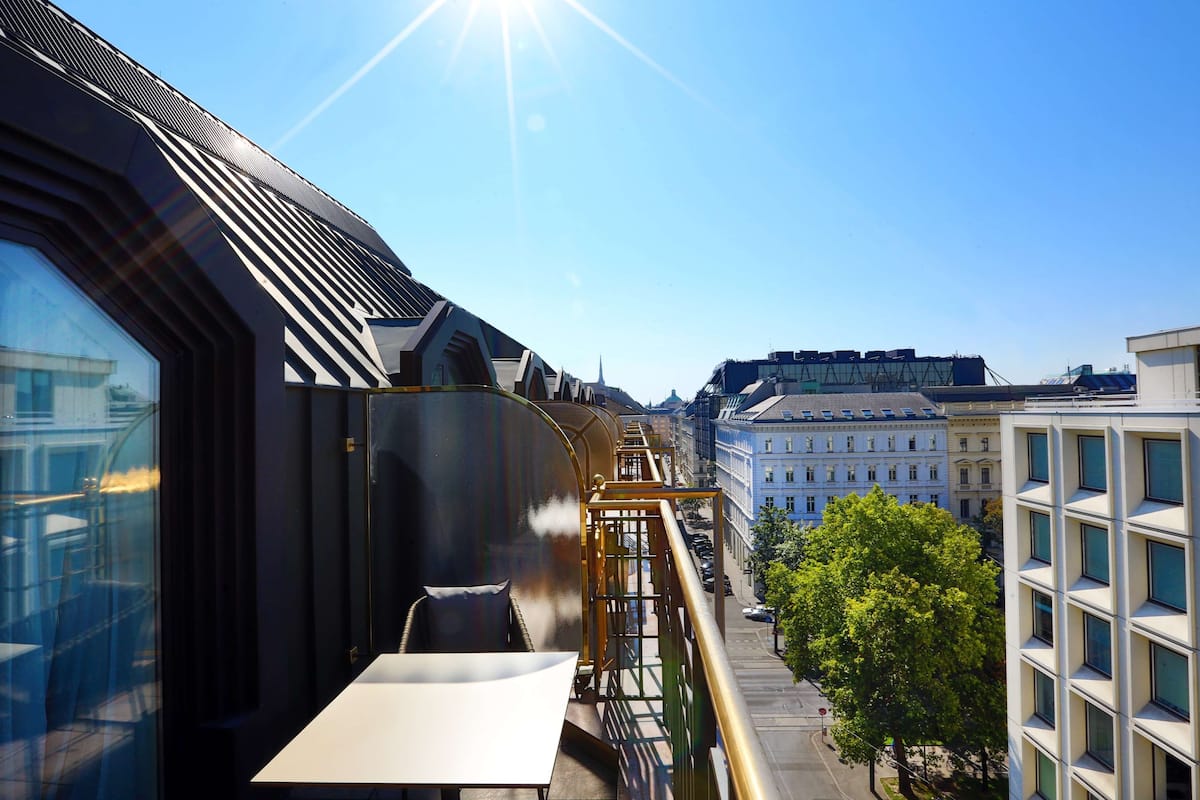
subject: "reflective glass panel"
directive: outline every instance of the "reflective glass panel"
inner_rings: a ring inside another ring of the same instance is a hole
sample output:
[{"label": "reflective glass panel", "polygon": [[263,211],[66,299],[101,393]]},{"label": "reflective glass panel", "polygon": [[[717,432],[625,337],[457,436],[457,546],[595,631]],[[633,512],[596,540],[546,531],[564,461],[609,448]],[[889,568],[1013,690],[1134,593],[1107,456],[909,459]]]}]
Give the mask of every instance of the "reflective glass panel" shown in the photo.
[{"label": "reflective glass panel", "polygon": [[1146,485],[1146,496],[1150,499],[1173,503],[1182,503],[1182,465],[1179,440],[1146,440],[1144,443],[1145,455]]},{"label": "reflective glass panel", "polygon": [[1037,754],[1036,771],[1036,789],[1039,795],[1046,800],[1057,800],[1056,769],[1055,761],[1039,750]]},{"label": "reflective glass panel", "polygon": [[1027,433],[1028,450],[1029,480],[1048,482],[1049,476],[1047,435],[1042,433]]},{"label": "reflective glass panel", "polygon": [[1055,724],[1055,693],[1054,680],[1051,676],[1034,669],[1034,688],[1035,710],[1036,715],[1052,726]]},{"label": "reflective glass panel", "polygon": [[1084,632],[1085,640],[1085,663],[1106,675],[1112,675],[1111,662],[1111,626],[1107,621],[1085,613],[1084,618],[1085,628]]},{"label": "reflective glass panel", "polygon": [[1188,669],[1186,657],[1153,643],[1151,647],[1153,695],[1154,702],[1186,718],[1189,716]]},{"label": "reflective glass panel", "polygon": [[48,796],[77,798],[156,797],[158,784],[158,634],[156,629],[158,506],[158,363],[33,248],[0,240],[0,753],[0,796]]},{"label": "reflective glass panel", "polygon": [[1114,764],[1114,749],[1113,720],[1111,716],[1099,708],[1090,703],[1086,703],[1087,753],[1111,769]]},{"label": "reflective glass panel", "polygon": [[1108,531],[1104,528],[1083,524],[1081,530],[1083,556],[1082,571],[1085,576],[1105,583],[1109,583],[1109,560]]},{"label": "reflective glass panel", "polygon": [[1156,602],[1182,610],[1187,609],[1187,591],[1183,548],[1149,540],[1148,544],[1150,598]]},{"label": "reflective glass panel", "polygon": [[1031,545],[1033,558],[1051,564],[1051,538],[1050,519],[1048,515],[1036,512],[1030,512],[1030,520],[1032,541]]},{"label": "reflective glass panel", "polygon": [[1098,491],[1106,491],[1107,483],[1105,460],[1105,447],[1104,438],[1099,436],[1078,436],[1080,483],[1082,488]]},{"label": "reflective glass panel", "polygon": [[1037,638],[1049,643],[1053,644],[1053,607],[1052,600],[1049,596],[1035,591],[1033,595],[1034,616],[1033,635]]}]

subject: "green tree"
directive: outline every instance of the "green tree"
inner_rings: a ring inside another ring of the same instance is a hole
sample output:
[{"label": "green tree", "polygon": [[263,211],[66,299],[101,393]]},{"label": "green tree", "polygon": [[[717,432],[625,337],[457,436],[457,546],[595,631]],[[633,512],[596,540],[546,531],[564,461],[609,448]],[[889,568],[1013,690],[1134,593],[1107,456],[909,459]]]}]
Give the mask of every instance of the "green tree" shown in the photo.
[{"label": "green tree", "polygon": [[785,510],[777,506],[760,506],[758,520],[751,526],[753,551],[750,557],[750,564],[755,576],[763,577],[771,564],[783,560],[795,566],[802,556],[806,529],[801,527],[789,519]]},{"label": "green tree", "polygon": [[974,526],[980,533],[982,548],[986,551],[1003,547],[1003,503],[999,497],[985,502],[980,514],[972,521]]},{"label": "green tree", "polygon": [[778,564],[768,572],[769,601],[780,609],[780,623],[788,642],[786,660],[796,679],[817,675],[838,720],[831,730],[843,757],[863,764],[877,758],[890,738],[892,759],[900,766],[900,791],[912,797],[907,748],[910,743],[937,741],[976,749],[995,746],[1004,736],[1004,683],[993,674],[1003,659],[1003,620],[995,607],[997,567],[981,559],[977,532],[956,523],[947,511],[925,504],[900,505],[877,486],[865,496],[850,495],[827,504],[822,525],[809,532],[803,560],[794,570]]}]

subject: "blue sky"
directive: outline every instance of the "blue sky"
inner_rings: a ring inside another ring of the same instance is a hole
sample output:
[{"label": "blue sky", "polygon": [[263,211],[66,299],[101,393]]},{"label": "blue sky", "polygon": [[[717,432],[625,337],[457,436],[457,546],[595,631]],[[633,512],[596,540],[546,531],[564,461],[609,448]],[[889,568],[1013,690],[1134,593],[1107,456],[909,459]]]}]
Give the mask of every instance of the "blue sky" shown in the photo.
[{"label": "blue sky", "polygon": [[1200,3],[837,3],[634,0],[481,0],[464,36],[471,0],[447,0],[301,130],[294,129],[431,6],[428,0],[236,0],[181,4],[142,0],[70,0],[64,9],[370,221],[419,279],[580,378],[592,380],[602,354],[606,379],[644,401],[695,393],[723,358],[759,358],[771,350],[916,348],[921,355],[978,354],[1010,382],[1028,382],[1086,361],[1101,369],[1131,363],[1123,337],[1200,321]]}]

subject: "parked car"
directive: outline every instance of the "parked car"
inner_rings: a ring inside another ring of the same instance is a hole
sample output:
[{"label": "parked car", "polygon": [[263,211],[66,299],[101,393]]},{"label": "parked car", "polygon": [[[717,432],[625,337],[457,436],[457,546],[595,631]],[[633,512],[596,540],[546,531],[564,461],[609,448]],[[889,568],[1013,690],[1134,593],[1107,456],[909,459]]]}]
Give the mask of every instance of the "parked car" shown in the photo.
[{"label": "parked car", "polygon": [[769,610],[759,608],[754,610],[750,613],[745,615],[748,620],[772,623],[775,621],[773,613]]}]

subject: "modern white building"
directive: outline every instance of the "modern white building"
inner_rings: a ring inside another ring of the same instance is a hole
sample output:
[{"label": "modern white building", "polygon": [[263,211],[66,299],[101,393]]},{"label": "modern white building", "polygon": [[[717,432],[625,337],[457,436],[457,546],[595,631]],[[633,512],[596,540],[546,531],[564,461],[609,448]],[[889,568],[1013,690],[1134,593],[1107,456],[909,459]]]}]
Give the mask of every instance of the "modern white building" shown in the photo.
[{"label": "modern white building", "polygon": [[1196,798],[1200,752],[1197,587],[1198,551],[1192,533],[1200,487],[1200,407],[1197,398],[1200,327],[1128,338],[1128,350],[1137,356],[1137,399],[1069,398],[1026,401],[1026,411],[1001,416],[1004,522],[1010,797],[1078,800]]},{"label": "modern white building", "polygon": [[783,507],[793,521],[819,524],[825,504],[853,492],[864,494],[877,483],[901,502],[925,502],[944,506],[948,494],[946,418],[920,393],[855,393],[851,394],[799,394],[769,395],[755,403],[753,395],[741,411],[726,419],[718,419],[715,426],[717,482],[724,491],[727,528],[735,557],[742,565],[751,547],[751,530],[761,505]]}]

